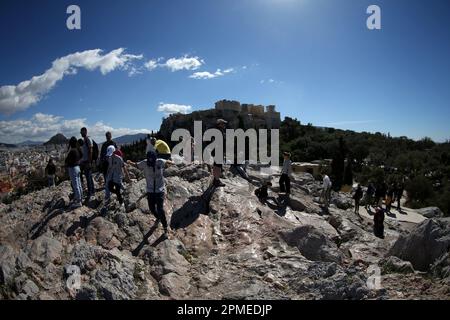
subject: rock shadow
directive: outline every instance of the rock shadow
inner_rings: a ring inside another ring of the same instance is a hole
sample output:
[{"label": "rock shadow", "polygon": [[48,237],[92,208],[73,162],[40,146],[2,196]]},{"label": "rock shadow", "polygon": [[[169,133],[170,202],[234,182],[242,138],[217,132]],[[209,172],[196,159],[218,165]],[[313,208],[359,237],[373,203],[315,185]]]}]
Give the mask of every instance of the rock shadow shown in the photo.
[{"label": "rock shadow", "polygon": [[209,205],[212,196],[216,188],[214,185],[210,185],[204,192],[201,196],[192,196],[184,203],[182,207],[174,211],[171,216],[170,224],[170,228],[174,230],[187,227],[196,221],[200,214],[208,214],[209,210]]},{"label": "rock shadow", "polygon": [[[148,232],[143,236],[143,239],[135,249],[131,252],[133,256],[138,256],[140,252],[143,248],[145,245],[149,244],[148,239],[156,230],[158,226],[158,224],[159,223],[155,222]],[[153,246],[157,246],[155,244],[162,236],[156,240],[152,245]]]}]

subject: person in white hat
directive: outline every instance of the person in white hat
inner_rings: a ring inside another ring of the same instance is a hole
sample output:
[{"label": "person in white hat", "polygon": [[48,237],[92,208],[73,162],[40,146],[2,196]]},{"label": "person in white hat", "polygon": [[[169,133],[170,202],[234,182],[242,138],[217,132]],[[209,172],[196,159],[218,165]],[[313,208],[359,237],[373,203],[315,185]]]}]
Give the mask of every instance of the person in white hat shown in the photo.
[{"label": "person in white hat", "polygon": [[108,166],[107,171],[105,185],[105,202],[109,204],[110,198],[110,193],[112,192],[116,194],[120,205],[123,206],[123,198],[121,192],[123,188],[123,172],[125,172],[127,179],[130,180],[129,175],[122,158],[117,151],[115,147],[111,145],[112,146],[108,146],[106,154]]}]

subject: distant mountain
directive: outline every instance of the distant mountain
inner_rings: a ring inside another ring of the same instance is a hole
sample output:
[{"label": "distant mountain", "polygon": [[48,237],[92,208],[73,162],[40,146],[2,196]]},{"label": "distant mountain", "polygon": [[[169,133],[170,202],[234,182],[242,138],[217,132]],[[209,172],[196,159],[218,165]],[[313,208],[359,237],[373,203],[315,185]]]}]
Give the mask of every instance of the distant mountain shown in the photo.
[{"label": "distant mountain", "polygon": [[51,138],[50,139],[50,140],[44,143],[45,146],[50,145],[56,145],[67,144],[68,142],[68,140],[63,134],[59,133],[57,134]]},{"label": "distant mountain", "polygon": [[44,141],[32,141],[28,140],[17,144],[19,146],[33,146],[40,145],[44,144]]},{"label": "distant mountain", "polygon": [[114,138],[113,136],[113,139],[116,143],[122,145],[126,144],[130,144],[136,141],[138,141],[147,137],[147,134],[143,133],[137,133],[139,134],[130,135],[126,135]]},{"label": "distant mountain", "polygon": [[1,143],[0,141],[0,147],[5,148],[15,148],[18,146],[14,144]]}]

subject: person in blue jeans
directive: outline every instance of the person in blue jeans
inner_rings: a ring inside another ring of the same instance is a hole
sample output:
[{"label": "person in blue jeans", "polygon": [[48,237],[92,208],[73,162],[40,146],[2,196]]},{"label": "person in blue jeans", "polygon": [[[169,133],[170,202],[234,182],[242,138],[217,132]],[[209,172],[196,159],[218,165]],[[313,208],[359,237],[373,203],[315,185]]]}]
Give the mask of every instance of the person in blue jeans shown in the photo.
[{"label": "person in blue jeans", "polygon": [[83,172],[86,178],[87,185],[88,191],[87,199],[94,195],[94,184],[92,175],[92,171],[91,164],[92,166],[93,147],[93,143],[89,136],[88,137],[87,128],[83,127],[80,131],[80,133],[83,138],[82,157],[80,165]]},{"label": "person in blue jeans", "polygon": [[108,164],[107,169],[105,183],[105,202],[109,204],[111,192],[117,195],[117,199],[122,207],[124,203],[121,191],[123,188],[123,177],[125,172],[127,180],[130,181],[129,175],[124,163],[123,159],[118,151],[113,145],[107,147],[106,155],[105,156]]},{"label": "person in blue jeans", "polygon": [[65,160],[65,163],[68,168],[69,174],[74,195],[73,202],[71,206],[75,208],[82,206],[82,188],[80,176],[80,161],[82,157],[82,153],[78,145],[78,140],[73,136],[69,141],[69,151]]},{"label": "person in blue jeans", "polygon": [[162,222],[164,230],[164,237],[168,239],[168,226],[164,208],[164,200],[166,191],[163,173],[166,166],[173,164],[172,161],[159,158],[158,159],[155,151],[152,150],[147,152],[147,159],[136,163],[129,160],[128,159],[127,164],[131,165],[143,171],[146,179],[146,186],[148,205],[151,212],[157,218],[156,223]]}]

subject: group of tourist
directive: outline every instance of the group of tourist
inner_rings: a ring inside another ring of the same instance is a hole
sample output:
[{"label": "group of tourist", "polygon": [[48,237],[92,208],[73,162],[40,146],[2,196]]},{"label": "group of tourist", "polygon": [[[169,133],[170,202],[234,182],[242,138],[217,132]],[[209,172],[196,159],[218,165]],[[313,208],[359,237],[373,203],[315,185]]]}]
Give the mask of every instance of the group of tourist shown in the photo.
[{"label": "group of tourist", "polygon": [[[384,218],[385,213],[391,214],[392,205],[397,201],[397,205],[396,209],[401,213],[401,200],[405,189],[404,182],[400,182],[388,184],[384,181],[375,185],[371,180],[364,195],[361,185],[358,185],[353,195],[353,198],[355,202],[355,212],[360,218],[359,211],[360,201],[363,199],[365,203],[365,208],[369,213],[372,206],[375,210],[373,220],[374,218],[374,232],[377,237],[384,238]],[[385,206],[383,209],[383,201]]]},{"label": "group of tourist", "polygon": [[405,187],[404,182],[400,182],[387,184],[386,182],[382,182],[375,185],[370,181],[366,191],[365,206],[367,210],[371,206],[377,206],[381,207],[384,199],[386,213],[387,212],[391,212],[392,205],[397,201],[397,209],[400,213],[401,209],[401,199],[403,195]]},{"label": "group of tourist", "polygon": [[[106,140],[103,144],[99,156],[96,144],[89,136],[86,128],[82,128],[80,132],[82,139],[77,140],[74,136],[70,138],[68,152],[65,161],[65,166],[67,167],[73,192],[71,207],[73,209],[80,208],[83,204],[83,198],[88,202],[95,192],[92,172],[94,164],[98,167],[99,171],[103,176],[105,195],[105,206],[109,205],[111,198],[111,194],[115,194],[120,206],[124,207],[124,201],[122,193],[124,188],[123,182],[125,177],[126,181],[131,181],[127,167],[127,165],[135,167],[143,171],[147,182],[147,196],[149,209],[157,217],[157,223],[161,222],[164,229],[164,235],[167,236],[168,229],[167,222],[164,211],[164,196],[165,188],[163,176],[164,167],[171,164],[171,152],[167,143],[152,136],[148,135],[147,140],[146,155],[146,159],[137,163],[130,161],[125,162],[123,153],[118,145],[113,141],[111,132],[105,132]],[[53,167],[53,162],[49,162],[46,169],[49,179],[50,185],[50,174],[54,173]],[[86,197],[83,197],[83,175],[86,181],[87,189]]]},{"label": "group of tourist", "polygon": [[[92,172],[94,164],[99,168],[99,174],[103,176],[105,195],[105,206],[109,205],[111,198],[111,194],[115,194],[120,206],[124,207],[123,191],[124,187],[123,180],[131,181],[127,167],[130,166],[143,171],[146,181],[146,188],[148,207],[156,218],[157,224],[162,223],[164,230],[164,235],[168,236],[168,226],[164,208],[165,191],[164,170],[167,166],[172,165],[170,148],[166,142],[151,135],[147,136],[146,142],[145,159],[136,163],[129,160],[124,162],[124,155],[119,146],[113,141],[111,131],[105,134],[106,140],[102,145],[100,153],[95,142],[89,137],[87,128],[83,127],[80,132],[82,138],[71,137],[65,162],[71,182],[73,193],[71,207],[75,209],[83,206],[83,180],[86,180],[87,191],[85,199],[88,202],[95,192]],[[353,195],[355,203],[355,212],[360,218],[359,213],[360,202],[364,198],[366,211],[371,206],[375,208],[374,219],[374,234],[379,237],[384,237],[384,212],[390,212],[393,203],[397,200],[397,210],[401,211],[400,202],[404,189],[404,183],[391,184],[381,183],[376,186],[370,181],[364,196],[363,188],[359,184]],[[290,152],[283,152],[284,161],[281,169],[279,181],[279,191],[289,197],[291,190],[292,161]],[[330,177],[324,171],[322,175],[323,179],[321,201],[326,208],[330,205],[332,185]],[[223,165],[214,161],[212,168],[212,183],[214,187],[222,187],[226,185],[221,181]],[[268,197],[268,190],[272,187],[272,183],[267,181],[255,190],[255,194],[261,201],[266,201]],[[51,158],[46,168],[49,186],[55,185],[56,166]],[[215,126],[222,134],[225,140],[227,120],[218,119]],[[243,172],[237,171],[240,175],[248,176],[244,167]],[[384,200],[385,210],[382,206]]]}]

